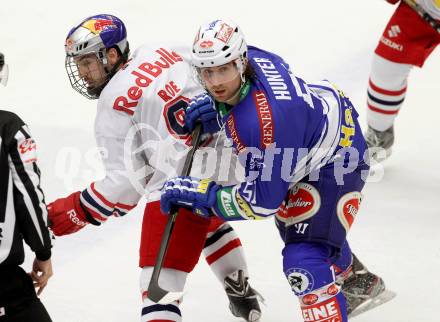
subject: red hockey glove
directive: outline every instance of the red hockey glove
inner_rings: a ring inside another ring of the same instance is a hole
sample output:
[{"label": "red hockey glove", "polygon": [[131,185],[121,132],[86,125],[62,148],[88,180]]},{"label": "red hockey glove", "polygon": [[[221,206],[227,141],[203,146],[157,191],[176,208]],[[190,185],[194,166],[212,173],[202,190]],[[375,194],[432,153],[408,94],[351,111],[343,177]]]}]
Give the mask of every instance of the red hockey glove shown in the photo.
[{"label": "red hockey glove", "polygon": [[80,203],[80,196],[81,192],[79,191],[73,193],[67,197],[58,199],[48,205],[48,216],[50,223],[50,227],[56,236],[61,236],[71,234],[76,232],[84,227],[89,223],[86,218],[86,214]]},{"label": "red hockey glove", "polygon": [[401,0],[386,0],[388,3],[395,4]]}]

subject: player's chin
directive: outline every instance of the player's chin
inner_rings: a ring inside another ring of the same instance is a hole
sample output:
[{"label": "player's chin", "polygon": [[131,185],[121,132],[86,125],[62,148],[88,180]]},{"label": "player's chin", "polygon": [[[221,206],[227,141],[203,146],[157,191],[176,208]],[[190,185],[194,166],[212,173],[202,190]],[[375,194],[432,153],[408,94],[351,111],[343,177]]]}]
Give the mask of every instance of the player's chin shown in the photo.
[{"label": "player's chin", "polygon": [[226,90],[222,90],[224,91],[214,91],[212,94],[214,97],[216,101],[221,102],[226,102],[228,99],[230,95],[228,94]]},{"label": "player's chin", "polygon": [[214,97],[215,101],[219,102],[220,103],[226,103],[227,100],[223,98],[219,97]]}]

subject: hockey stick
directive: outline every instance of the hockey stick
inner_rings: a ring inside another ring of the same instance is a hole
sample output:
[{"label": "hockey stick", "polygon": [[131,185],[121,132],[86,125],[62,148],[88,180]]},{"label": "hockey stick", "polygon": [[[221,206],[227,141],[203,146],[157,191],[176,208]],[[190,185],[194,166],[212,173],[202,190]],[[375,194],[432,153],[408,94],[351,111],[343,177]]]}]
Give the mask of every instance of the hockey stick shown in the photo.
[{"label": "hockey stick", "polygon": [[440,22],[435,19],[430,15],[414,0],[403,0],[403,1],[419,14],[422,18],[424,20],[428,23],[439,33],[440,33]]},{"label": "hockey stick", "polygon": [[[160,287],[159,282],[159,278],[160,274],[169,244],[176,219],[179,211],[176,209],[170,214],[164,231],[162,237],[159,251],[148,288],[147,293],[148,298],[154,302],[160,304],[169,304],[179,299],[183,296],[183,292],[174,292],[168,291]],[[198,124],[192,133],[192,146],[186,158],[182,173],[183,176],[187,176],[190,174],[193,157],[200,143],[201,133],[201,124]]]}]

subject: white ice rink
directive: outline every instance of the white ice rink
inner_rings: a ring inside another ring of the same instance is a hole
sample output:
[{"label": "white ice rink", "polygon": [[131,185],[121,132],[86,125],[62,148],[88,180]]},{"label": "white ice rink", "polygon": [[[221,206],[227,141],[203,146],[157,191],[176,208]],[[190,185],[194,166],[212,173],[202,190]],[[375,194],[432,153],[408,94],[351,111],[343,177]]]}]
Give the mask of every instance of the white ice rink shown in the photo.
[{"label": "white ice rink", "polygon": [[[64,68],[64,40],[69,29],[84,17],[99,13],[111,13],[121,18],[126,24],[132,49],[145,42],[176,41],[190,45],[199,23],[216,18],[231,18],[239,23],[247,36],[248,43],[276,52],[289,61],[295,73],[310,81],[327,78],[343,89],[357,107],[364,127],[366,108],[366,89],[371,57],[380,35],[394,8],[383,0],[291,1],[247,1],[227,0],[214,2],[198,0],[177,1],[119,0],[95,1],[1,0],[0,5],[0,51],[4,53],[10,68],[10,80],[7,88],[0,87],[0,108],[15,111],[28,123],[38,143],[40,165],[47,202],[84,187],[102,174],[98,164],[87,160],[86,152],[94,147],[93,126],[96,102],[87,100],[71,89]],[[392,302],[354,319],[358,322],[438,322],[438,291],[440,287],[440,147],[439,143],[440,129],[440,48],[430,58],[423,69],[414,70],[411,75],[407,97],[396,124],[396,143],[392,157],[385,164],[384,178],[379,182],[366,184],[364,201],[349,238],[353,249],[369,268],[383,277],[389,288],[397,292],[397,296]],[[53,252],[54,276],[42,295],[42,299],[55,322],[130,322],[139,320],[140,308],[138,253],[142,212],[138,209],[126,217],[112,219],[101,228],[87,227],[77,234],[57,239]],[[281,267],[281,243],[272,220],[261,222],[243,222],[234,225],[245,247],[251,275],[251,283],[267,299],[262,322],[280,322],[301,321],[298,303],[283,275]],[[225,322],[240,321],[229,313],[225,293],[202,259],[188,281],[182,309],[185,322]],[[67,164],[61,157],[66,148],[79,150],[77,162],[71,158]],[[29,270],[31,257],[29,253],[25,266]]]}]

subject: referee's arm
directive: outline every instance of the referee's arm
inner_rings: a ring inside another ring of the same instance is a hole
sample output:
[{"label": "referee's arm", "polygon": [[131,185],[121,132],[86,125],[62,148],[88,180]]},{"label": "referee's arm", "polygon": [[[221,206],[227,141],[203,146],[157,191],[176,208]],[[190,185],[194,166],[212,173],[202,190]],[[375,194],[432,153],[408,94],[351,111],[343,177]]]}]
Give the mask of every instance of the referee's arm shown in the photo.
[{"label": "referee's arm", "polygon": [[40,185],[40,171],[37,165],[36,149],[36,145],[28,130],[27,126],[23,123],[21,127],[15,133],[9,145],[9,154],[8,159],[14,185],[14,204],[17,221],[20,230],[26,242],[36,255],[37,259],[43,261],[48,260],[51,256],[51,235],[48,229],[47,218],[47,211],[44,199],[44,195]]}]

